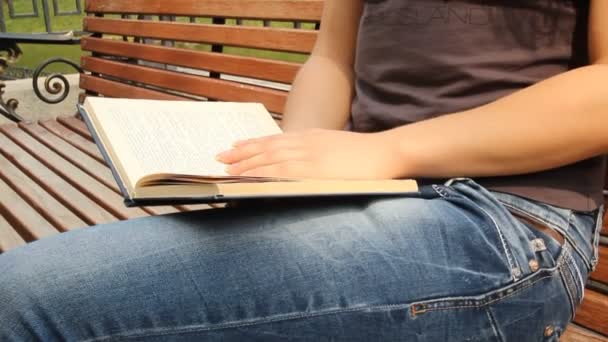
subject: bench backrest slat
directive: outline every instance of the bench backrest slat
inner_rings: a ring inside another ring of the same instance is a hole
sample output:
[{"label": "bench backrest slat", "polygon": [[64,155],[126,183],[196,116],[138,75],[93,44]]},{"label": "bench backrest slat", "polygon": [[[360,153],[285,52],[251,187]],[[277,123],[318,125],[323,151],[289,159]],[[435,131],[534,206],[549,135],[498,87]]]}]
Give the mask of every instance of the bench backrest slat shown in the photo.
[{"label": "bench backrest slat", "polygon": [[307,53],[311,51],[317,36],[316,32],[308,30],[285,29],[257,27],[227,26],[204,24],[168,22],[122,19],[113,19],[89,17],[84,19],[84,30],[90,32],[112,34],[124,36],[130,36],[177,41],[216,44],[291,52]]},{"label": "bench backrest slat", "polygon": [[140,44],[115,40],[87,37],[82,40],[82,50],[93,52],[101,54],[125,57],[153,62],[161,63],[196,69],[202,69],[222,73],[290,84],[292,82],[301,65],[297,63],[270,60],[258,58],[215,53],[154,45]]},{"label": "bench backrest slat", "polygon": [[324,0],[194,0],[131,0],[127,1],[107,0],[87,0],[86,11],[92,13],[120,13],[159,15],[204,16],[215,17],[242,18],[256,19],[320,21]]},{"label": "bench backrest slat", "polygon": [[146,88],[113,81],[103,78],[90,75],[81,75],[80,80],[80,87],[89,91],[111,97],[117,97],[141,99],[175,100],[184,100],[184,97],[168,94],[164,92],[153,90]]},{"label": "bench backrest slat", "polygon": [[92,57],[83,57],[82,62],[83,68],[95,72],[103,73],[107,76],[124,79],[135,82],[144,82],[149,85],[161,88],[171,89],[172,91],[181,92],[185,94],[221,100],[243,102],[262,102],[270,112],[276,112],[281,111],[285,103],[286,97],[286,92],[257,86],[241,84],[229,81],[179,73],[136,65],[111,61],[105,59]]},{"label": "bench backrest slat", "polygon": [[282,114],[289,89],[299,69],[313,48],[316,39],[324,0],[134,0],[126,1],[104,0],[86,0],[85,7],[88,15],[84,20],[84,30],[95,34],[81,40],[82,50],[91,52],[93,56],[83,56],[81,65],[87,74],[81,77],[81,87],[92,95],[176,100],[181,99],[216,100],[243,102],[262,102],[273,114]]}]

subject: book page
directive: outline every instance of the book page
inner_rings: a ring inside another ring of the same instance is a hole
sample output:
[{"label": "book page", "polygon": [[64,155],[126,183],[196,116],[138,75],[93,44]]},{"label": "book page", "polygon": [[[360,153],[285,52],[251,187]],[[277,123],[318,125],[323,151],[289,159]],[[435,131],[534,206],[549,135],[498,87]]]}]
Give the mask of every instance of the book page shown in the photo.
[{"label": "book page", "polygon": [[117,157],[131,184],[135,185],[139,179],[147,175],[161,173],[212,176],[226,176],[225,165],[215,160],[217,154],[231,148],[234,141],[282,133],[280,129],[262,104],[211,102],[139,100],[88,97],[88,101],[108,143]]}]

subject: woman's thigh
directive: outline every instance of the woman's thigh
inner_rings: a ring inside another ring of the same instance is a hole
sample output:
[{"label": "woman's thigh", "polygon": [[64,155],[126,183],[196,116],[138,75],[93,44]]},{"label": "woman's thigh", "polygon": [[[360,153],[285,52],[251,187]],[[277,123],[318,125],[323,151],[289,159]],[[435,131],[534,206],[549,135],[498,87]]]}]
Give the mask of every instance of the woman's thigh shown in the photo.
[{"label": "woman's thigh", "polygon": [[[36,242],[0,256],[0,340],[119,340],[123,339],[160,340],[347,340],[351,341],[392,340],[418,341],[502,340],[498,319],[515,322],[517,315],[533,314],[539,323],[520,325],[540,338],[546,321],[566,323],[570,310],[555,310],[556,305],[569,305],[558,270],[560,247],[550,244],[539,271],[520,270],[516,277],[513,269],[529,256],[524,243],[533,237],[529,230],[512,239],[515,223],[492,213],[501,207],[443,187],[435,189],[438,195],[427,198],[323,200],[276,203],[271,206],[213,210],[146,218],[79,230]],[[500,310],[498,305],[514,299],[529,303]]]}]

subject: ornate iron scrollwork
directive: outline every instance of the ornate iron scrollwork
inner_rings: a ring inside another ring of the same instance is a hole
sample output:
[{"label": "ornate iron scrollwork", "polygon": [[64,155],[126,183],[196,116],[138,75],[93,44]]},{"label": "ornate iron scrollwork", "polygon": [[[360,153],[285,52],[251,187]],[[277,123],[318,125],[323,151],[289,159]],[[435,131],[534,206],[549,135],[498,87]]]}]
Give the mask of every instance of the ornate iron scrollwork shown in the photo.
[{"label": "ornate iron scrollwork", "polygon": [[[9,64],[14,63],[22,54],[21,50],[18,46],[16,42],[3,40],[4,41],[0,41],[0,51],[6,52],[6,55],[0,56],[0,75],[4,73]],[[24,121],[16,112],[19,103],[16,99],[12,98],[7,101],[4,100],[4,97],[6,85],[3,81],[0,81],[0,113],[11,120],[17,122]]]},{"label": "ornate iron scrollwork", "polygon": [[61,102],[66,99],[69,94],[70,88],[69,81],[64,75],[57,73],[53,73],[48,75],[44,83],[44,87],[46,92],[52,95],[61,94],[58,96],[53,98],[49,97],[41,92],[38,82],[44,69],[52,64],[59,63],[68,64],[80,73],[84,72],[82,68],[77,64],[65,58],[52,58],[47,60],[37,67],[33,74],[33,89],[38,98],[47,103],[52,104],[56,104]]}]

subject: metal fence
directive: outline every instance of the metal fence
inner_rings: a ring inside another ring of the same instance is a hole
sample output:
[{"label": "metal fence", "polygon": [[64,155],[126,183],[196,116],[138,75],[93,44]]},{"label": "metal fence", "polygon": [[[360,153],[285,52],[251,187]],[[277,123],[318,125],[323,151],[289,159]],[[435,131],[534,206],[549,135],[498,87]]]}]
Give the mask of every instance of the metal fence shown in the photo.
[{"label": "metal fence", "polygon": [[[59,0],[2,0],[3,4],[0,7],[0,32],[7,32],[5,6],[8,7],[8,18],[15,20],[27,18],[44,18],[46,33],[59,33],[53,29],[52,20],[55,17],[75,15],[80,15],[83,13],[82,0],[73,0],[73,9],[67,10],[62,10],[60,5]],[[31,8],[24,12],[18,12],[15,7],[16,2],[22,3],[31,2]],[[116,0],[120,2],[125,0]]]}]

